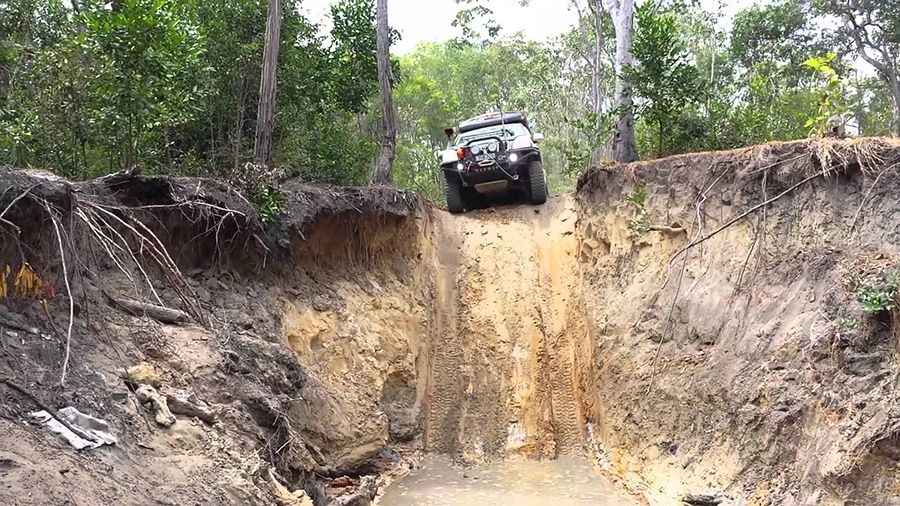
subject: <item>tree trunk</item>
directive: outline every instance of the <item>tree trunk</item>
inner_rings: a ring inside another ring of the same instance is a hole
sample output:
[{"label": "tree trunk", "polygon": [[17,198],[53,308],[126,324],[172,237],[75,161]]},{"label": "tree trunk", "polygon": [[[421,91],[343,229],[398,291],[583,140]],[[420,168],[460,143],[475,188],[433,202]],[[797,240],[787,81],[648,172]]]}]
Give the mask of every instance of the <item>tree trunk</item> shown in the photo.
[{"label": "tree trunk", "polygon": [[[872,66],[889,87],[893,103],[891,132],[896,136],[900,136],[900,69],[898,65],[896,56],[888,44],[874,44],[867,30],[867,26],[857,20],[857,9],[862,7],[858,4],[835,2],[832,6],[845,19],[850,34],[854,41],[858,53],[861,58]],[[876,52],[875,56],[869,53],[869,48]],[[871,18],[867,20],[871,25]]]},{"label": "tree trunk", "polygon": [[245,102],[245,91],[247,87],[246,77],[241,77],[238,90],[237,111],[232,138],[233,174],[237,174],[240,166],[241,158],[243,130],[244,126]]},{"label": "tree trunk", "polygon": [[609,0],[610,13],[613,20],[616,39],[616,69],[617,75],[616,84],[615,105],[619,115],[612,141],[614,159],[619,162],[630,162],[638,159],[635,138],[632,87],[632,83],[624,76],[624,69],[633,63],[632,47],[633,35],[634,0]]},{"label": "tree trunk", "polygon": [[378,77],[382,102],[382,132],[383,136],[380,153],[378,158],[372,180],[372,184],[390,184],[392,180],[392,167],[396,154],[396,139],[397,135],[396,118],[393,102],[392,91],[392,71],[390,59],[390,34],[388,22],[387,0],[377,0],[377,65]]},{"label": "tree trunk", "polygon": [[[599,116],[602,108],[600,93],[601,78],[600,74],[601,68],[602,32],[602,7],[599,0],[588,0],[587,5],[590,16],[591,27],[593,31],[593,38],[591,51],[592,55],[584,57],[590,67],[591,73],[591,111],[597,115],[595,130],[599,130]],[[579,27],[582,32],[586,31],[584,27],[585,17],[578,2],[572,2],[577,9],[579,17]],[[585,35],[583,40],[587,43],[587,36]]]},{"label": "tree trunk", "polygon": [[892,99],[894,107],[892,113],[893,124],[891,126],[891,131],[894,136],[900,137],[900,76],[894,75],[891,84]]},{"label": "tree trunk", "polygon": [[275,109],[277,64],[280,44],[280,33],[282,13],[280,0],[270,0],[268,8],[268,16],[266,30],[257,119],[254,155],[255,163],[268,167],[272,166],[272,151]]}]

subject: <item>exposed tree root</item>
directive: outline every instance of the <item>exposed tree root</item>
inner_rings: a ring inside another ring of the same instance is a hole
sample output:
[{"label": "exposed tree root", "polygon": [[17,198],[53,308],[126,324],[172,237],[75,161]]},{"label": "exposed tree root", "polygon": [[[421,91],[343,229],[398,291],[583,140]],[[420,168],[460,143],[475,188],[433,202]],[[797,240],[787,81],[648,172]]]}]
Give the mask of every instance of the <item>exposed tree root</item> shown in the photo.
[{"label": "exposed tree root", "polygon": [[797,189],[810,182],[826,175],[820,172],[807,177],[771,199],[766,200],[754,206],[730,220],[709,234],[688,244],[673,255],[669,261],[670,265],[679,257],[691,249],[705,242],[761,209],[775,202],[797,190]]},{"label": "exposed tree root", "polygon": [[[181,198],[174,193],[174,182],[164,179],[143,179],[117,174],[86,183],[70,183],[49,175],[23,172],[13,172],[0,175],[8,185],[0,197],[0,229],[15,240],[10,244],[20,244],[19,237],[41,229],[33,225],[45,215],[52,227],[53,247],[31,252],[26,256],[19,245],[21,263],[43,261],[48,265],[59,264],[68,304],[68,323],[61,339],[64,349],[59,382],[64,386],[70,369],[76,294],[72,282],[87,278],[120,307],[133,314],[145,315],[167,323],[178,323],[192,319],[201,323],[208,322],[203,309],[162,239],[145,221],[153,218],[165,230],[159,214],[178,210],[191,225],[204,229],[199,235],[215,234],[215,250],[222,254],[221,234],[226,220],[233,220],[236,232],[254,236],[259,227],[252,209],[231,209],[227,203],[203,201],[199,184],[194,190],[196,197]],[[110,295],[102,288],[103,280],[95,275],[107,261],[133,285],[135,300],[131,301]],[[159,273],[180,302],[184,311],[167,307],[154,280]],[[82,260],[76,252],[80,249],[101,253]],[[148,291],[153,303],[140,300],[143,290]],[[28,243],[40,244],[30,237]],[[53,294],[43,294],[48,301]],[[82,285],[82,296],[87,296]]]}]

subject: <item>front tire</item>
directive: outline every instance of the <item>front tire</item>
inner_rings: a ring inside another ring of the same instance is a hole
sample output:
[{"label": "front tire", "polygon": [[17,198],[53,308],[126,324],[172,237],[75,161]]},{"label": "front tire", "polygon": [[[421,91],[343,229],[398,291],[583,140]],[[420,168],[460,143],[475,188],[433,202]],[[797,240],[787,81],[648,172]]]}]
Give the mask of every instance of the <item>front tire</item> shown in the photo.
[{"label": "front tire", "polygon": [[544,204],[547,200],[547,191],[546,174],[541,161],[532,161],[529,166],[529,181],[530,197],[531,203],[537,205]]},{"label": "front tire", "polygon": [[464,212],[465,208],[465,204],[462,193],[463,189],[462,184],[458,175],[444,171],[444,190],[447,207],[450,213],[456,214]]}]

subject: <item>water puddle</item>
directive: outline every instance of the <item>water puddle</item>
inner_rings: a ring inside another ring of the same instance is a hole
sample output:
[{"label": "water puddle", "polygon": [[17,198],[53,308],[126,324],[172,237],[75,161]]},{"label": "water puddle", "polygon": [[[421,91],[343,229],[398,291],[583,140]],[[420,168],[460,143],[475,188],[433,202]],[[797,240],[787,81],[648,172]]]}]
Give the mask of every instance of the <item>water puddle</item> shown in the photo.
[{"label": "water puddle", "polygon": [[640,504],[607,479],[597,473],[587,461],[567,457],[556,461],[540,462],[519,459],[467,468],[463,469],[453,464],[449,457],[431,455],[424,459],[420,468],[388,487],[379,504],[383,506],[569,506],[623,506]]}]

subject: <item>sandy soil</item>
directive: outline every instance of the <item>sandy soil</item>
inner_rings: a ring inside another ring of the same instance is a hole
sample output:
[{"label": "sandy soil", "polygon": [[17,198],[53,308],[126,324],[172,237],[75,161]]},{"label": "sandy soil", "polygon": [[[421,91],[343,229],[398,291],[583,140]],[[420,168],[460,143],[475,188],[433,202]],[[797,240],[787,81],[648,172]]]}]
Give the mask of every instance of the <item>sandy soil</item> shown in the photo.
[{"label": "sandy soil", "polygon": [[[671,505],[690,494],[709,494],[722,504],[795,505],[896,504],[900,502],[899,317],[896,309],[869,315],[858,302],[862,285],[884,281],[900,266],[900,179],[892,168],[900,161],[900,143],[871,141],[777,143],[733,152],[696,154],[620,167],[596,167],[582,176],[577,194],[561,196],[540,207],[513,205],[452,216],[391,189],[324,189],[289,183],[286,213],[277,226],[261,227],[248,207],[221,185],[185,179],[116,177],[76,185],[23,173],[0,177],[10,187],[0,206],[32,186],[34,194],[4,216],[23,229],[16,241],[0,242],[0,269],[20,270],[24,259],[47,288],[0,299],[0,378],[9,378],[54,408],[73,406],[108,420],[121,439],[118,445],[78,454],[29,420],[31,400],[0,386],[0,500],[14,504],[305,504],[367,504],[387,479],[411,471],[421,450],[448,455],[457,464],[491,465],[511,456],[538,459],[584,455],[627,490],[643,494],[652,504]],[[144,219],[173,255],[181,277],[155,267],[143,272],[123,254],[124,266],[110,260],[84,227],[67,230],[80,255],[70,270],[76,300],[68,384],[59,386],[68,311],[55,238],[42,199],[64,213],[76,205],[111,205],[125,219]],[[162,427],[135,397],[136,383],[124,370],[143,361],[157,370],[154,382],[163,394],[187,393],[219,416],[215,425],[181,414],[172,427]],[[175,326],[121,311],[108,295],[153,300],[143,279],[152,279],[162,303],[185,311],[192,322]],[[730,223],[721,231],[672,260],[684,247]],[[647,195],[640,209],[632,198],[640,188]],[[209,211],[236,203],[230,215]]]},{"label": "sandy soil", "polygon": [[577,217],[572,197],[554,198],[544,207],[510,206],[474,212],[463,216],[442,215],[437,225],[441,233],[436,283],[439,306],[428,381],[429,402],[425,430],[426,449],[460,455],[467,461],[480,462],[512,453],[548,458],[578,451],[583,441],[580,404],[577,400],[576,346],[585,338],[583,325],[571,318],[579,305],[577,268],[574,254],[577,243],[574,233]]},{"label": "sandy soil", "polygon": [[589,463],[579,458],[564,457],[551,461],[537,461],[520,458],[513,458],[503,461],[463,468],[457,465],[447,456],[433,455],[426,458],[422,465],[406,478],[390,486],[378,504],[385,506],[480,506],[488,504],[499,506],[541,506],[551,504],[558,506],[630,506],[642,504],[636,498],[623,494],[618,484],[599,476]]}]

